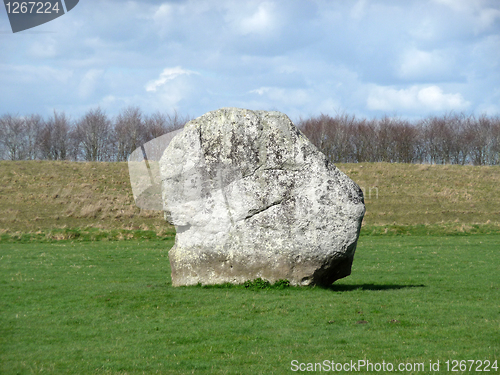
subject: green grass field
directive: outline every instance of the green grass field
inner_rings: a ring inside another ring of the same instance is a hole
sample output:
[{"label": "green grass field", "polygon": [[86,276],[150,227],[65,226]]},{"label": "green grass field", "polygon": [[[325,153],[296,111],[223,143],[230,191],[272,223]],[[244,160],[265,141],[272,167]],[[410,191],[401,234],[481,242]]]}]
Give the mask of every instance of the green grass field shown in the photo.
[{"label": "green grass field", "polygon": [[241,286],[221,288],[187,287],[173,288],[170,283],[167,252],[173,241],[58,241],[50,243],[3,243],[0,258],[0,374],[62,373],[165,374],[290,374],[292,359],[301,363],[330,361],[341,362],[368,360],[374,363],[425,363],[425,371],[409,371],[404,373],[429,373],[429,361],[440,361],[441,372],[445,372],[445,361],[464,360],[498,361],[500,357],[500,280],[498,276],[498,254],[500,235],[475,235],[467,236],[361,236],[351,276],[337,282],[328,289],[312,287],[259,290],[248,290]]},{"label": "green grass field", "polygon": [[[328,288],[308,287],[258,289],[241,286],[172,288],[167,250],[173,245],[175,230],[164,222],[161,212],[139,210],[134,204],[125,163],[0,162],[0,374],[156,374],[286,374],[307,372],[293,371],[292,360],[296,365],[329,361],[344,363],[361,360],[382,363],[407,366],[404,374],[437,374],[428,367],[440,361],[439,373],[463,374],[458,361],[475,361],[473,368],[496,374],[500,353],[500,167],[440,166],[373,163],[337,165],[364,189],[367,209],[351,275]],[[387,373],[359,368],[351,373]],[[469,368],[472,362],[461,362]]]}]

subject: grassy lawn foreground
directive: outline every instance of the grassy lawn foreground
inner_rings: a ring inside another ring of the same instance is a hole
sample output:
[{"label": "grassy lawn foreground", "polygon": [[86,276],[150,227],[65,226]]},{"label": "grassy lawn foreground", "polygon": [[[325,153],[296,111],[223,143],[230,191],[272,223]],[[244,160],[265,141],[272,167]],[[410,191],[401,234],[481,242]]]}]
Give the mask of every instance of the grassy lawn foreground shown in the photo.
[{"label": "grassy lawn foreground", "polygon": [[291,361],[314,362],[329,360],[340,362],[363,359],[397,363],[440,361],[443,373],[445,360],[500,360],[500,282],[498,268],[499,235],[475,235],[468,236],[361,236],[351,276],[337,282],[330,288],[294,288],[262,290],[249,290],[239,287],[225,288],[171,287],[167,251],[173,241],[119,241],[32,243],[2,243],[0,257],[0,374],[59,373],[190,374],[291,374]]}]

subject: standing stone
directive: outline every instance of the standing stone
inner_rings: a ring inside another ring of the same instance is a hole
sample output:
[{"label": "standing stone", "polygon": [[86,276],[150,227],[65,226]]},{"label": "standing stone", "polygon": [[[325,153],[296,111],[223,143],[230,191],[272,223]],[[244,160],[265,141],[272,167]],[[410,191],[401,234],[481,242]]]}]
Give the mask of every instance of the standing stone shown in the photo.
[{"label": "standing stone", "polygon": [[169,252],[173,286],[200,284],[240,283],[260,277],[271,282],[287,278],[292,285],[329,284],[350,274],[357,241],[365,209],[362,191],[359,186],[333,165],[293,124],[287,116],[279,112],[254,111],[234,108],[223,108],[206,114],[186,124],[182,132],[175,136],[166,149],[160,161],[163,205],[166,219],[177,227],[175,245]]}]

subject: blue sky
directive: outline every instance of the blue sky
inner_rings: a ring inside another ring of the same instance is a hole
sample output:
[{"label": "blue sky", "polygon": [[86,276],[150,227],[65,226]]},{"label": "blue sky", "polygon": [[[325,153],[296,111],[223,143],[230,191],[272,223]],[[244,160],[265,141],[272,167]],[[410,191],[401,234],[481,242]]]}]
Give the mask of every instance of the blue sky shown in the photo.
[{"label": "blue sky", "polygon": [[322,114],[348,113],[363,117],[399,116],[412,119],[453,112],[500,115],[500,0],[382,0],[336,1],[332,0],[236,1],[144,1],[80,0],[79,4],[65,16],[32,29],[12,34],[5,9],[0,7],[0,113],[49,115],[55,108],[75,118],[100,105],[111,117],[129,105],[139,106],[145,113],[177,111],[181,114],[196,117],[216,108],[231,106],[253,109],[278,110],[295,119]]}]

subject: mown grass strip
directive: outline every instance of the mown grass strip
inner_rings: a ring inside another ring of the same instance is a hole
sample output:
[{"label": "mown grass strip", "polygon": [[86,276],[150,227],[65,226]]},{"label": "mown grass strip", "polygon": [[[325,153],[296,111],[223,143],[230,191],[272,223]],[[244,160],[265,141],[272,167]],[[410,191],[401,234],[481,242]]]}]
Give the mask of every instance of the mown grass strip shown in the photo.
[{"label": "mown grass strip", "polygon": [[0,243],[10,243],[14,242],[21,243],[33,242],[46,243],[62,241],[74,241],[78,242],[89,241],[113,241],[136,240],[168,240],[175,237],[175,231],[172,229],[159,232],[148,230],[132,230],[118,229],[106,230],[95,228],[69,228],[59,229],[55,229],[42,231],[24,233],[20,232],[16,232],[12,233],[6,232],[0,235]]},{"label": "mown grass strip", "polygon": [[487,235],[495,235],[500,234],[500,224],[468,224],[445,223],[438,225],[426,225],[422,224],[418,225],[366,225],[361,228],[360,236],[466,236],[478,234]]},{"label": "mown grass strip", "polygon": [[[137,230],[115,229],[108,230],[95,228],[63,228],[24,233],[22,232],[5,232],[0,235],[0,243],[16,243],[38,242],[42,243],[64,241],[74,241],[78,242],[87,241],[111,241],[134,240],[142,239],[147,240],[169,240],[175,238],[175,230],[172,226],[165,229],[159,232],[151,230]],[[361,227],[360,237],[371,236],[458,236],[481,235],[496,235],[500,234],[500,225],[490,224],[473,224],[471,225],[443,224],[441,225],[415,225],[411,226],[393,225],[386,225],[382,226],[368,225]]]}]

